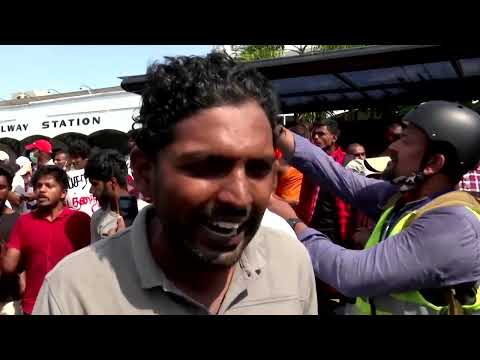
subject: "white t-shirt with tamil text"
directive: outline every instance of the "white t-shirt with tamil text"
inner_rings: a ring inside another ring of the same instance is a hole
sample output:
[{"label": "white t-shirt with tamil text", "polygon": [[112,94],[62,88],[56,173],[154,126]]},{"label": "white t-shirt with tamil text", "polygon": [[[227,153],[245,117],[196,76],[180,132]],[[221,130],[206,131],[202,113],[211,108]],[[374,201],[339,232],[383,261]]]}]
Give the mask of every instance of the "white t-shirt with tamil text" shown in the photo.
[{"label": "white t-shirt with tamil text", "polygon": [[85,169],[81,169],[79,170],[71,170],[67,172],[69,179],[69,188],[67,194],[66,203],[69,208],[76,210],[81,211],[91,216],[94,212],[100,208],[97,199],[90,192],[91,183],[84,177]]}]

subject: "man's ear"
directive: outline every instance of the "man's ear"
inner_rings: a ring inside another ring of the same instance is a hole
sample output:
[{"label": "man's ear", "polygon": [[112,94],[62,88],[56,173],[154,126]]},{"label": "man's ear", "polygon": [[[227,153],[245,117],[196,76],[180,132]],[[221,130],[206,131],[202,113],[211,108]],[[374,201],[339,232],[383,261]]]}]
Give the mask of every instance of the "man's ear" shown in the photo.
[{"label": "man's ear", "polygon": [[434,154],[428,161],[423,171],[424,175],[430,175],[430,176],[440,172],[441,170],[445,165],[446,160],[444,155],[442,154]]},{"label": "man's ear", "polygon": [[154,165],[153,160],[148,157],[145,153],[141,152],[137,155],[138,159],[136,166],[137,173],[140,178],[142,185],[143,185],[141,191],[144,196],[150,198],[153,192],[154,172]]},{"label": "man's ear", "polygon": [[153,163],[149,161],[148,161],[142,166],[141,175],[144,180],[146,190],[144,195],[147,197],[151,198],[153,196],[154,186],[153,186],[155,178],[155,167]]},{"label": "man's ear", "polygon": [[118,181],[116,177],[112,177],[109,181],[111,182],[112,190],[115,191],[116,191],[116,190],[119,186],[119,185]]}]

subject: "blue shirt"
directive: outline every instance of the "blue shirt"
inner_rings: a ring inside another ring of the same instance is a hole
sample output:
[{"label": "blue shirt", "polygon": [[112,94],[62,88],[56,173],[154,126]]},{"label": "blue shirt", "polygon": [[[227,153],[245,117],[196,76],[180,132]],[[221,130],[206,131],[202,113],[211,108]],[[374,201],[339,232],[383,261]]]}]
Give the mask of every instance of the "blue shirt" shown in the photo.
[{"label": "blue shirt", "polygon": [[[363,296],[368,297],[420,289],[444,287],[462,283],[480,280],[480,222],[472,212],[461,206],[451,206],[430,211],[411,223],[409,227],[396,235],[388,237],[376,246],[367,250],[348,250],[329,241],[325,235],[311,228],[306,229],[298,236],[310,253],[315,274],[318,278],[339,290],[343,294],[350,297]],[[334,192],[340,197],[374,219],[378,219],[387,200],[398,191],[398,187],[388,182],[364,177],[342,167],[334,161],[319,148],[300,136],[295,135],[295,151],[290,162],[307,177]]]}]

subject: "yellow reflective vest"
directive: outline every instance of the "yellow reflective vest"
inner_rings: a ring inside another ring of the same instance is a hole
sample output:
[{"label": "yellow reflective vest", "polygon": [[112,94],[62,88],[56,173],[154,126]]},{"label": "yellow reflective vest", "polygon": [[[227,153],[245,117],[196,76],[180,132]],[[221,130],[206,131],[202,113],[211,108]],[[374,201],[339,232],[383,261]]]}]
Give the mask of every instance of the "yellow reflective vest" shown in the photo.
[{"label": "yellow reflective vest", "polygon": [[[410,291],[371,298],[370,301],[375,305],[375,314],[380,315],[439,315],[448,313],[448,306],[436,306],[425,299],[419,291]],[[409,226],[412,221],[426,212],[435,208],[446,206],[461,205],[476,215],[480,222],[480,205],[469,195],[465,193],[456,191],[448,193],[437,198],[419,209],[406,213],[395,225],[386,236],[393,236],[399,233]],[[383,213],[375,227],[365,247],[367,249],[377,245],[381,240],[383,230],[386,224],[392,215],[394,206],[391,206]],[[369,300],[363,297],[358,297],[354,306],[347,310],[348,314],[372,315],[372,309]],[[464,314],[480,315],[480,291],[477,291],[476,303],[469,305],[462,305]]]}]

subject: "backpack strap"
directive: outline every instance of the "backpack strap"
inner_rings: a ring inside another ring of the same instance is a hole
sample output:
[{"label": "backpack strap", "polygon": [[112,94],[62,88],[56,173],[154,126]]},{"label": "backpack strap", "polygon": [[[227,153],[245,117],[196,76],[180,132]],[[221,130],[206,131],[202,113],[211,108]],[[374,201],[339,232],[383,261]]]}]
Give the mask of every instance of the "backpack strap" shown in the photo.
[{"label": "backpack strap", "polygon": [[433,200],[427,204],[420,208],[415,211],[413,216],[410,217],[408,223],[409,224],[426,213],[432,210],[444,207],[457,206],[463,206],[468,207],[472,209],[480,214],[480,204],[473,196],[468,193],[464,191],[452,191],[438,197]]},{"label": "backpack strap", "polygon": [[[468,207],[480,214],[480,204],[473,196],[466,192],[462,191],[452,191],[436,198],[413,213],[413,216],[409,217],[408,224],[409,224],[426,213],[435,209],[452,206],[463,206]],[[446,287],[441,290],[448,305],[448,315],[464,315],[464,311],[461,304],[457,298],[454,287]]]},{"label": "backpack strap", "polygon": [[465,315],[465,312],[459,300],[457,299],[456,294],[454,287],[446,287],[441,289],[445,298],[446,302],[448,305],[448,315]]}]

